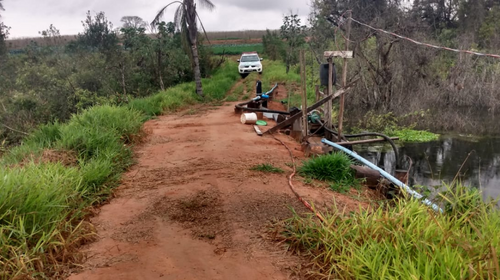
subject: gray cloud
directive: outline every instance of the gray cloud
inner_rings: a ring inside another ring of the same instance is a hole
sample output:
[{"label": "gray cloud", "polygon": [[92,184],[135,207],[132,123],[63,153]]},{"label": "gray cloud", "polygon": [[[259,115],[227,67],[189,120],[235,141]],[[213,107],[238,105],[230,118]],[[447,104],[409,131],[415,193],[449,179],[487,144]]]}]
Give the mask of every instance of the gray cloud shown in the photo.
[{"label": "gray cloud", "polygon": [[[120,17],[128,15],[138,16],[149,22],[153,19],[157,11],[170,2],[162,0],[122,0],[118,1],[108,0],[7,0],[3,0],[5,9],[2,15],[2,19],[6,25],[11,26],[11,37],[21,37],[38,36],[38,31],[45,30],[52,24],[61,30],[61,34],[76,34],[82,31],[82,26],[81,22],[85,17],[87,11],[95,12],[104,11],[109,19],[116,27],[120,26]],[[263,29],[278,29],[282,22],[282,16],[290,11],[300,14],[304,24],[309,10],[309,0],[211,0],[217,6],[214,11],[198,10],[207,31],[219,31]],[[172,5],[167,11],[163,20],[171,20],[176,7]]]}]

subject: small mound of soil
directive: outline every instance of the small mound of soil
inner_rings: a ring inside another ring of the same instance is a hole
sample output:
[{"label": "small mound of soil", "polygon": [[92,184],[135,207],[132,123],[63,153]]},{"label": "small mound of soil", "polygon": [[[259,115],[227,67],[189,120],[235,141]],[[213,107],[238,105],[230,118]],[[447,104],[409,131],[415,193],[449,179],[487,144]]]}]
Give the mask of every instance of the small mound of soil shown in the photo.
[{"label": "small mound of soil", "polygon": [[179,200],[173,201],[167,198],[163,198],[153,205],[154,212],[160,216],[167,216],[172,220],[181,224],[186,228],[190,229],[193,235],[198,238],[205,240],[211,240],[220,239],[225,243],[230,242],[228,233],[229,229],[227,223],[224,219],[224,213],[221,196],[219,190],[213,189],[199,191],[193,195]]}]

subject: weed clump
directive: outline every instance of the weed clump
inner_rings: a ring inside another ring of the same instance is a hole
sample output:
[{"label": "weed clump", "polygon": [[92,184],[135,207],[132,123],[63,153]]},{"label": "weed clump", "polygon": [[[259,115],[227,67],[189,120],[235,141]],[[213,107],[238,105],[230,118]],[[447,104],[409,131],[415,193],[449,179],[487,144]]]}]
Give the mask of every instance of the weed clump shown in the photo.
[{"label": "weed clump", "polygon": [[352,158],[342,153],[334,153],[332,154],[324,155],[315,157],[304,162],[302,166],[299,170],[299,174],[304,177],[329,182],[331,189],[340,192],[345,192],[352,186],[358,186],[359,184],[355,177],[355,171],[349,167],[353,164]]},{"label": "weed clump", "polygon": [[285,173],[283,172],[285,171],[280,168],[272,166],[274,165],[268,164],[258,164],[260,165],[253,166],[250,170],[265,172],[272,173],[279,173],[277,174]]}]

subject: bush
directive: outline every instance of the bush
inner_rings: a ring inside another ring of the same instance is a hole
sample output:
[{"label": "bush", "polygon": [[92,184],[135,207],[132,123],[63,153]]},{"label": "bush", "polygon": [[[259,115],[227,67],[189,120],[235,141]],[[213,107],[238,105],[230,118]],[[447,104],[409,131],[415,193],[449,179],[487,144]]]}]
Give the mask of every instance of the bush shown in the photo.
[{"label": "bush", "polygon": [[302,167],[300,168],[299,173],[303,176],[319,180],[331,182],[343,182],[348,183],[354,181],[354,171],[350,167],[353,163],[351,159],[347,155],[340,153],[335,153],[326,155],[318,156],[304,162]]}]

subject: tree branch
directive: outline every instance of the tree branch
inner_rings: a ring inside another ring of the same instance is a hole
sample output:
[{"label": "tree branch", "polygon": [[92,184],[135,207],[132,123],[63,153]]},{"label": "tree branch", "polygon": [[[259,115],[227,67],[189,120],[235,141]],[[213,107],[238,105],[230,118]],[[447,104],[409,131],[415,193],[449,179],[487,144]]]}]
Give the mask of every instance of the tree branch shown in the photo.
[{"label": "tree branch", "polygon": [[6,125],[2,123],[1,123],[4,127],[10,130],[18,133],[23,134],[27,136],[29,136],[29,134],[25,132],[17,130]]}]

